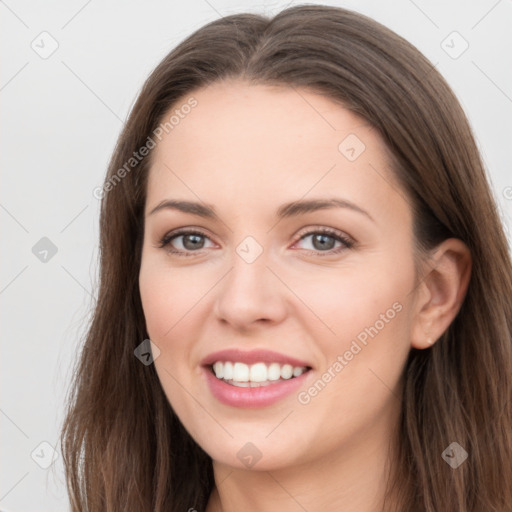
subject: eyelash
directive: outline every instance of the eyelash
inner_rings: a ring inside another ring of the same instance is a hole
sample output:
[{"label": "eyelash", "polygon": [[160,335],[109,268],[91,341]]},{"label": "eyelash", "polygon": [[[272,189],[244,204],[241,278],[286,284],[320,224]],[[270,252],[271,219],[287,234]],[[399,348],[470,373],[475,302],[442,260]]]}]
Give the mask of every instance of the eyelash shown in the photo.
[{"label": "eyelash", "polygon": [[[327,251],[305,250],[310,254],[325,256],[331,256],[339,253],[344,250],[353,248],[355,244],[354,241],[340,232],[331,228],[322,227],[306,232],[300,236],[296,243],[311,235],[320,234],[328,235],[343,244],[343,246],[336,249],[331,249]],[[157,247],[162,249],[170,245],[171,241],[180,236],[189,235],[195,235],[207,238],[209,238],[205,233],[193,229],[183,228],[167,234],[161,239]],[[189,257],[201,252],[201,249],[196,251],[185,251],[173,249],[168,249],[169,253],[182,257]]]}]

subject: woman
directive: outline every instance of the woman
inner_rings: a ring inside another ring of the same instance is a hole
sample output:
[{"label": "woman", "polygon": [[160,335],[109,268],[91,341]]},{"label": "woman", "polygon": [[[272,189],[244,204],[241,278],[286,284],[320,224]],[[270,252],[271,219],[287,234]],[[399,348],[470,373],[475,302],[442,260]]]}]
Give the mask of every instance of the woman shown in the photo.
[{"label": "woman", "polygon": [[147,79],[119,140],[102,190],[100,287],[97,305],[77,371],[61,441],[73,511],[231,511],[235,510],[454,511],[512,511],[512,271],[506,240],[474,139],[462,109],[443,78],[412,45],[373,20],[341,8],[300,5],[283,11],[271,19],[252,14],[231,15],[202,27],[171,52]]}]

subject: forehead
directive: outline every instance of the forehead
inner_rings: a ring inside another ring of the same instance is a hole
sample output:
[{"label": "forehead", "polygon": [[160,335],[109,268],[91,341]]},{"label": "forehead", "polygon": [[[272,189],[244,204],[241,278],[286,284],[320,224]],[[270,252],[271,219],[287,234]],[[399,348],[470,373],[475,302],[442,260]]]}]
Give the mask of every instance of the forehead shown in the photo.
[{"label": "forehead", "polygon": [[[363,138],[372,138],[372,143],[381,144],[380,140],[366,121],[352,113],[332,99],[301,88],[285,86],[254,85],[239,81],[227,81],[213,84],[201,89],[178,101],[171,110],[180,110],[192,95],[198,104],[171,129],[174,144],[185,144],[188,148],[195,143],[190,139],[195,138],[212,153],[220,143],[231,148],[234,154],[239,146],[245,151],[251,148],[258,152],[264,149],[277,153],[288,152],[290,157],[311,150],[313,145],[321,145],[322,149],[329,147],[337,153],[338,149],[336,142],[348,128],[357,132]],[[382,150],[387,149],[382,145]]]},{"label": "forehead", "polygon": [[252,85],[237,81],[217,83],[193,92],[174,105],[168,117],[193,97],[197,103],[193,109],[184,109],[179,121],[161,138],[153,152],[147,195],[148,208],[166,195],[194,199],[203,199],[210,203],[225,202],[228,197],[233,204],[255,208],[268,203],[270,197],[283,202],[307,195],[341,194],[366,203],[382,203],[393,199],[393,194],[404,195],[400,190],[389,167],[388,151],[379,134],[364,120],[331,99],[301,88],[282,86]]}]

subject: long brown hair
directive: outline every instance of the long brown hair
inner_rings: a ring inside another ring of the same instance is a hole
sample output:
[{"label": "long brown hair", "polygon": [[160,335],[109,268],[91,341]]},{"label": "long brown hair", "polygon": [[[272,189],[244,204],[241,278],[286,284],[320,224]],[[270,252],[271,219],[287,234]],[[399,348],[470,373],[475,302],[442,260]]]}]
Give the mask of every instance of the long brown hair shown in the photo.
[{"label": "long brown hair", "polygon": [[[144,145],[179,99],[185,102],[198,89],[220,80],[239,79],[248,83],[302,87],[337,101],[370,123],[379,132],[392,154],[394,172],[413,209],[415,238],[420,251],[426,251],[448,237],[460,238],[472,252],[472,275],[465,300],[450,327],[431,348],[411,351],[404,370],[403,406],[398,433],[399,450],[389,488],[397,495],[400,511],[455,512],[512,511],[512,267],[508,246],[491,191],[467,118],[452,91],[433,65],[412,45],[376,21],[346,9],[306,4],[286,9],[272,18],[254,14],[231,15],[205,25],[182,42],[158,66],[145,83],[115,148],[105,182],[100,221],[100,277],[97,302],[71,386],[61,443],[72,510],[94,512],[204,510],[214,484],[211,459],[189,436],[169,406],[153,365],[144,366],[134,355],[134,350],[147,336],[138,285],[143,235],[143,215],[150,158],[144,158],[126,172],[126,162]],[[454,470],[442,459],[442,451],[455,440],[469,453],[468,460]]]}]

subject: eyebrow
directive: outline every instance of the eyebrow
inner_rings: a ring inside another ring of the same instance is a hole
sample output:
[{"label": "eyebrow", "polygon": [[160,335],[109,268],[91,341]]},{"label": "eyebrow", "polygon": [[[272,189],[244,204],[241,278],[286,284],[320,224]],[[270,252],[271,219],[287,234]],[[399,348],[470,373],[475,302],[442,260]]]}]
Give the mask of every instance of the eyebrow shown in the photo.
[{"label": "eyebrow", "polygon": [[[364,215],[374,222],[376,222],[368,212],[352,202],[344,199],[334,198],[323,199],[297,200],[281,205],[277,210],[275,214],[279,219],[287,218],[325,209],[338,208],[345,208],[355,211]],[[207,204],[189,201],[167,199],[161,202],[147,214],[149,216],[159,211],[167,209],[176,210],[206,218],[215,219],[220,220],[213,206]]]}]

